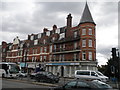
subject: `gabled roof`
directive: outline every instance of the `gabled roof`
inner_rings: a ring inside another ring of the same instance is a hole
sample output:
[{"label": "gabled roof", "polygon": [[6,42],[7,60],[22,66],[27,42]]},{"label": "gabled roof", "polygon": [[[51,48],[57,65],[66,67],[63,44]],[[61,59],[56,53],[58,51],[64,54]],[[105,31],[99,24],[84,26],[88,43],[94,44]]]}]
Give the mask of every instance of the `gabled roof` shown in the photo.
[{"label": "gabled roof", "polygon": [[87,1],[82,15],[79,25],[80,24],[85,23],[89,22],[87,23],[91,23],[95,24],[90,11],[88,6]]}]

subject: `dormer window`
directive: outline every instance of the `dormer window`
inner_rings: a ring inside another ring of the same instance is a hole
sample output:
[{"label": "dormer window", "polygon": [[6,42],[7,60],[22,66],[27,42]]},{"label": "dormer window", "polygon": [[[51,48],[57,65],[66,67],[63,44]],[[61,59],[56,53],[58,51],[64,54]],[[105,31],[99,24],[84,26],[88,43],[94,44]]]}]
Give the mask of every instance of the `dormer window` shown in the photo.
[{"label": "dormer window", "polygon": [[41,34],[42,33],[38,34],[38,38],[41,38]]},{"label": "dormer window", "polygon": [[56,29],[56,33],[60,34],[58,33],[60,33],[60,29],[58,29],[60,28]]},{"label": "dormer window", "polygon": [[34,36],[31,36],[31,40],[35,39],[34,38]]},{"label": "dormer window", "polygon": [[34,45],[37,45],[38,44],[38,40],[34,40]]},{"label": "dormer window", "polygon": [[65,38],[65,33],[61,33],[59,39],[60,40],[64,38]]},{"label": "dormer window", "polygon": [[8,47],[10,48],[8,49],[12,49],[12,45]]},{"label": "dormer window", "polygon": [[50,36],[50,31],[47,31],[46,34],[48,36]]}]

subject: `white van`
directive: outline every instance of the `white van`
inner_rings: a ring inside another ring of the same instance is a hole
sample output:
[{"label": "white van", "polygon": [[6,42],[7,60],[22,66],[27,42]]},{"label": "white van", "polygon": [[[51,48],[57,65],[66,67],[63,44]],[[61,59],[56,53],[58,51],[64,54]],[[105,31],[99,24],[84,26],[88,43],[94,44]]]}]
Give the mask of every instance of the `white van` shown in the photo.
[{"label": "white van", "polygon": [[108,81],[108,77],[104,75],[100,72],[99,71],[85,70],[76,70],[75,73],[75,78],[84,79],[93,79],[100,80],[105,82]]},{"label": "white van", "polygon": [[16,78],[20,71],[20,70],[19,66],[15,63],[7,62],[0,62],[0,77],[12,78]]}]

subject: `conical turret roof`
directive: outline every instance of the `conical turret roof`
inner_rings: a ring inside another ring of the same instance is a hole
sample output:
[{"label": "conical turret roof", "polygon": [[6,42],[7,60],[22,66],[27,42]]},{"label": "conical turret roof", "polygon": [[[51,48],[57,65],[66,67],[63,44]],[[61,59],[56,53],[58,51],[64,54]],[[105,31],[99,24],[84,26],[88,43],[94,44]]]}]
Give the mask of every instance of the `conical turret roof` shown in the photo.
[{"label": "conical turret roof", "polygon": [[79,25],[80,24],[89,22],[87,23],[94,23],[95,24],[90,11],[88,6],[87,1],[85,7],[85,8],[82,15]]}]

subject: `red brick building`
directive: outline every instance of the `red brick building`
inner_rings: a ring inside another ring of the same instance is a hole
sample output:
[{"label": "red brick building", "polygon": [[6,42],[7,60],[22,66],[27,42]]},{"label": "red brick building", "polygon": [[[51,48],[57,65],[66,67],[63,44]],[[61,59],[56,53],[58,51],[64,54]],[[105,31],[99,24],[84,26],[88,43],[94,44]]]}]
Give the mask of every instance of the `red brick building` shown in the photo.
[{"label": "red brick building", "polygon": [[8,62],[17,62],[21,64],[26,62],[28,66],[28,68],[34,68],[39,64],[45,67],[45,70],[48,71],[55,73],[53,74],[57,74],[57,72],[59,72],[61,76],[69,77],[74,76],[74,71],[79,69],[86,70],[84,69],[93,70],[97,70],[96,51],[96,39],[95,28],[96,24],[95,24],[90,12],[88,5],[86,3],[80,22],[77,26],[73,27],[72,26],[72,18],[71,14],[68,15],[66,19],[67,19],[66,26],[58,28],[56,25],[53,25],[53,29],[51,30],[49,30],[45,28],[43,29],[43,33],[35,34],[28,35],[28,39],[26,40],[20,41],[18,37],[14,38],[13,43],[6,44],[8,43],[4,42],[2,44],[2,49],[6,48],[4,53],[5,53],[2,60]]}]

